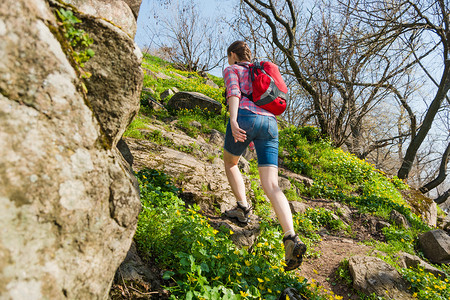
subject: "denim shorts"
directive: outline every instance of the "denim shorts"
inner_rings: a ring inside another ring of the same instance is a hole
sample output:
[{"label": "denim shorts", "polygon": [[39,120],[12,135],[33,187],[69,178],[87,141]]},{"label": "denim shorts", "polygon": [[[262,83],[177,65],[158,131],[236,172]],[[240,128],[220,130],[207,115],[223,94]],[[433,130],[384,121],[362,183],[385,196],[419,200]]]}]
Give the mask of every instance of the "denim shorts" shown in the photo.
[{"label": "denim shorts", "polygon": [[233,155],[240,157],[252,140],[254,143],[257,155],[259,167],[272,166],[278,167],[278,128],[276,119],[273,117],[256,114],[246,109],[239,109],[237,120],[240,128],[246,131],[247,139],[243,142],[235,142],[232,133],[230,124],[228,121],[226,132],[224,149]]}]

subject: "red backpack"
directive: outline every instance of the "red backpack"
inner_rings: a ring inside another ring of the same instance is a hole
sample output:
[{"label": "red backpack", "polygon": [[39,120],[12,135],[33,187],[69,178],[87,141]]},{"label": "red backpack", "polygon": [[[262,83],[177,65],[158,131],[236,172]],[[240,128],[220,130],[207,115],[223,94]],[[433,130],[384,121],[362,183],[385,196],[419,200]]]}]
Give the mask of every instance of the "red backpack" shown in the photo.
[{"label": "red backpack", "polygon": [[288,92],[287,87],[280,73],[277,65],[268,61],[262,61],[260,62],[256,62],[248,65],[252,84],[253,92],[249,95],[242,93],[242,95],[253,101],[258,106],[276,115],[282,114],[286,108],[286,101],[288,100],[287,93]]}]

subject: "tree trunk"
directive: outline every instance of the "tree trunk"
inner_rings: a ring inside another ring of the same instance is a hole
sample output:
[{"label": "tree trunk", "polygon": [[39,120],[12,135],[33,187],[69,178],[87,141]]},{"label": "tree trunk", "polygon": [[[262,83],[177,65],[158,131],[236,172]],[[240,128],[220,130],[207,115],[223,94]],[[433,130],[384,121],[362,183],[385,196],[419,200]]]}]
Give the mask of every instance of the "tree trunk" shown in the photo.
[{"label": "tree trunk", "polygon": [[446,201],[450,196],[450,189],[448,190],[433,201],[437,202],[435,203],[437,204],[441,204],[445,202],[446,202]]},{"label": "tree trunk", "polygon": [[446,61],[443,74],[441,80],[438,91],[427,112],[424,119],[419,131],[413,139],[408,147],[401,166],[398,172],[398,178],[403,179],[407,179],[411,169],[418,150],[428,133],[430,129],[434,119],[446,95],[450,88],[450,62]]},{"label": "tree trunk", "polygon": [[419,189],[421,193],[425,193],[435,188],[444,181],[447,175],[446,171],[449,157],[450,155],[450,143],[449,143],[443,155],[440,166],[438,176],[433,180],[425,185]]}]

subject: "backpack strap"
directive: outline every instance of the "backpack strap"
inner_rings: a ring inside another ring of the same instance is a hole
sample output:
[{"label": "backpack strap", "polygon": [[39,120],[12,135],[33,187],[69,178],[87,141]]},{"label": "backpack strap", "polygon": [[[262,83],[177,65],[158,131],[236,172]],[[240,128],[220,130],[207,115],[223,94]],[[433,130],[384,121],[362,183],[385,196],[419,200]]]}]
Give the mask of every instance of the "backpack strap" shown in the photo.
[{"label": "backpack strap", "polygon": [[[254,70],[255,64],[258,62],[256,62],[252,65],[254,66],[249,66],[249,64],[241,63],[237,63],[237,65],[245,67],[248,67],[249,71],[249,75],[251,79],[252,83],[254,80]],[[251,101],[253,101],[252,93],[248,94],[244,93],[241,91],[241,95],[247,98]]]}]

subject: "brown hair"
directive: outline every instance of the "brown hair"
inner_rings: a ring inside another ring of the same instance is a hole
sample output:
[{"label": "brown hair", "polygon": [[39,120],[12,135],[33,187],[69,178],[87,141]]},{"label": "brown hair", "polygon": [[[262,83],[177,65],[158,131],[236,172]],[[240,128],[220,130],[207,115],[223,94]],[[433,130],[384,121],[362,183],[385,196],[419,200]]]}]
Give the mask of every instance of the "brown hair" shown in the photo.
[{"label": "brown hair", "polygon": [[252,54],[250,49],[246,42],[242,41],[235,41],[228,47],[227,52],[227,56],[231,56],[231,52],[235,53],[238,57],[240,61],[251,61],[252,57]]}]

